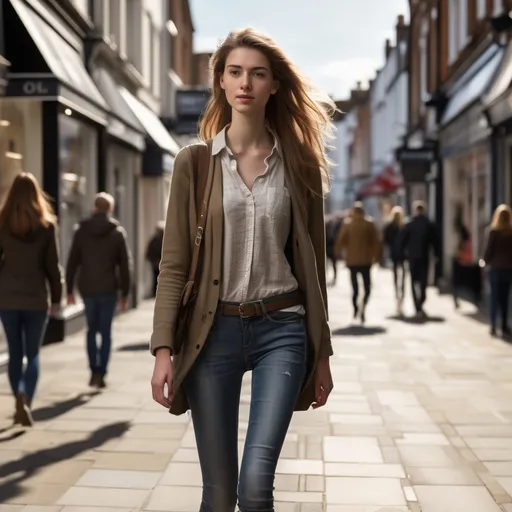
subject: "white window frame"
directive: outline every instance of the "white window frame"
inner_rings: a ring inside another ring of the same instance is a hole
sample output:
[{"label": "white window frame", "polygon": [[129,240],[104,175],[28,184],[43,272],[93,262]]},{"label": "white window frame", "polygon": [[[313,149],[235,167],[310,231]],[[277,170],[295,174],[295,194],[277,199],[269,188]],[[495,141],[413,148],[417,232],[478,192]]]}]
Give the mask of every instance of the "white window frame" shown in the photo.
[{"label": "white window frame", "polygon": [[425,19],[422,24],[421,28],[419,45],[420,55],[420,94],[421,106],[424,107],[424,102],[427,96],[428,90],[428,53],[429,41],[428,37],[429,33],[429,24],[427,19]]},{"label": "white window frame", "polygon": [[457,58],[458,54],[458,0],[449,0],[449,13],[448,20],[449,24],[448,28],[449,32],[449,52],[448,50],[449,63],[451,63]]},{"label": "white window frame", "polygon": [[468,0],[458,0],[459,8],[458,16],[459,20],[459,46],[458,48],[459,52],[465,47],[468,41],[469,36],[468,31]]},{"label": "white window frame", "polygon": [[143,9],[142,14],[142,25],[141,38],[142,56],[141,61],[142,73],[145,82],[148,87],[151,87],[152,77],[152,45],[153,47],[152,32],[153,24],[149,12]]},{"label": "white window frame", "polygon": [[466,45],[470,37],[468,23],[468,0],[449,0],[449,64],[456,60],[460,52]]},{"label": "white window frame", "polygon": [[485,18],[487,13],[487,0],[477,0],[477,7],[476,5],[477,13],[477,19],[480,20]]}]

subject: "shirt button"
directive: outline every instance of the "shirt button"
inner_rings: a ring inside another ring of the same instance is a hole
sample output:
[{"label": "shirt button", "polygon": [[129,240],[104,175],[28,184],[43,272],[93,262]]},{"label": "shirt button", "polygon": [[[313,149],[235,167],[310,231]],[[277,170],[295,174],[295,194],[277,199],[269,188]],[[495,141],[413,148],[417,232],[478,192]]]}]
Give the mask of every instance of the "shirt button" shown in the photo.
[{"label": "shirt button", "polygon": [[216,278],[213,282],[214,285],[218,285],[219,284],[219,280],[217,279]]},{"label": "shirt button", "polygon": [[199,350],[201,346],[200,344],[197,344],[196,347],[197,350]]}]

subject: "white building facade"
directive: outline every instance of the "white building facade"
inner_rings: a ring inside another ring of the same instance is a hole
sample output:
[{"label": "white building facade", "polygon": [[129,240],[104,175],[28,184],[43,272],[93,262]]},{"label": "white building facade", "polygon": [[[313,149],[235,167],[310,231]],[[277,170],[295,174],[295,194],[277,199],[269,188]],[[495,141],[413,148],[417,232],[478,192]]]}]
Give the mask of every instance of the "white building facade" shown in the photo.
[{"label": "white building facade", "polygon": [[[396,149],[403,145],[403,139],[407,132],[408,116],[408,74],[406,65],[407,53],[407,45],[405,27],[403,23],[403,17],[400,16],[397,25],[397,38],[396,45],[392,46],[390,40],[387,40],[385,49],[386,59],[384,65],[372,83],[370,95],[371,111],[371,172],[373,177],[398,174],[398,168],[395,156]],[[386,191],[382,194],[365,197],[365,204],[369,214],[380,220],[387,215],[390,205],[401,201],[399,192]]]}]

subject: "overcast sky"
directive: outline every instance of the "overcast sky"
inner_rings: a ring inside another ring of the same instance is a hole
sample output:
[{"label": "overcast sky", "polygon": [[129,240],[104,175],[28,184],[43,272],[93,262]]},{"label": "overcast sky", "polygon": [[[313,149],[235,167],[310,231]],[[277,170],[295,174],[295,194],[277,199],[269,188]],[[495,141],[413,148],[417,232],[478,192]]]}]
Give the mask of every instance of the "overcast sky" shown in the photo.
[{"label": "overcast sky", "polygon": [[358,80],[366,81],[374,76],[376,69],[382,66],[384,59],[384,42],[387,36],[394,42],[396,19],[399,14],[404,14],[408,21],[408,0],[193,0],[189,0],[191,6],[195,32],[194,51],[210,51],[215,49],[220,38],[224,38],[231,29],[250,26],[260,29],[272,36],[294,62],[313,80],[328,93],[339,99],[345,98]]}]

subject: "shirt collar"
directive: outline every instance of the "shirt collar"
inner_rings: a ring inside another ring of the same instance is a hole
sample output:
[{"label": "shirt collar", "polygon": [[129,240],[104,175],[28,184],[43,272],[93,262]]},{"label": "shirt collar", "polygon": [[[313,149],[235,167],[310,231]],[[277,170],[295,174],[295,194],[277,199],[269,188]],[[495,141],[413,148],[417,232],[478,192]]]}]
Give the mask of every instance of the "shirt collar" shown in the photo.
[{"label": "shirt collar", "polygon": [[[227,149],[230,154],[232,154],[227,145],[226,138],[226,131],[230,124],[228,124],[214,137],[212,145],[212,155],[216,155],[220,153],[223,149]],[[278,138],[274,131],[267,124],[266,127],[271,134],[274,140],[274,144],[271,152],[269,156],[271,156],[275,151],[281,156],[282,156],[280,143]]]}]

